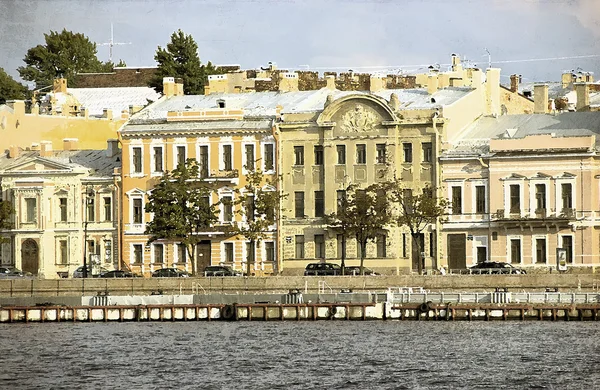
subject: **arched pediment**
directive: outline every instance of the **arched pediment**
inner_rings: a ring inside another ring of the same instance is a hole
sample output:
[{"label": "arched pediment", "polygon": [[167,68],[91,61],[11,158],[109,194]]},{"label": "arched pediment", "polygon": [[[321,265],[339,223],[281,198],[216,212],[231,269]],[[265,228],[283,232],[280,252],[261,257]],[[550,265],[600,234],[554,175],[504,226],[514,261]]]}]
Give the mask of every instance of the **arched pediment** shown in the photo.
[{"label": "arched pediment", "polygon": [[384,122],[389,123],[395,123],[398,119],[386,101],[379,96],[363,94],[350,94],[333,101],[327,105],[317,119],[317,124],[321,126],[325,126],[335,123],[338,130],[343,133],[350,133],[373,132],[378,131]]}]

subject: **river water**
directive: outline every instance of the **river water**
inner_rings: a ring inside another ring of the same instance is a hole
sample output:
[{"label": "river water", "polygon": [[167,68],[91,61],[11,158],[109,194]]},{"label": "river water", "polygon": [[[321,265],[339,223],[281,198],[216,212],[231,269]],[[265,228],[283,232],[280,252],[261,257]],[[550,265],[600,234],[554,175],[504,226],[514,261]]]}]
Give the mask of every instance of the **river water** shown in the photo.
[{"label": "river water", "polygon": [[600,389],[600,324],[591,322],[475,322],[322,321],[318,322],[245,322],[107,323],[0,324],[0,389],[460,389]]}]

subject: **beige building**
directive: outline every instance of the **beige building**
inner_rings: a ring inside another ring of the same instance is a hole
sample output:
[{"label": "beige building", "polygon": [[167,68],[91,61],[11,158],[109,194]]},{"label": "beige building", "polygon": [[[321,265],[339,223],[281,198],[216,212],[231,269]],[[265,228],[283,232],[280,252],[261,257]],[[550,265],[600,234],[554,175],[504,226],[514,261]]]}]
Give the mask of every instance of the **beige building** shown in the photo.
[{"label": "beige building", "polygon": [[38,276],[51,279],[71,275],[75,269],[83,264],[84,251],[88,262],[95,267],[116,268],[118,264],[118,187],[120,179],[120,155],[116,140],[109,140],[107,150],[78,150],[76,139],[66,139],[63,151],[53,151],[51,141],[43,141],[29,150],[12,147],[9,152],[0,156],[0,179],[2,199],[12,202],[15,209],[13,230],[1,232],[9,241],[0,245],[0,264],[13,266]]}]

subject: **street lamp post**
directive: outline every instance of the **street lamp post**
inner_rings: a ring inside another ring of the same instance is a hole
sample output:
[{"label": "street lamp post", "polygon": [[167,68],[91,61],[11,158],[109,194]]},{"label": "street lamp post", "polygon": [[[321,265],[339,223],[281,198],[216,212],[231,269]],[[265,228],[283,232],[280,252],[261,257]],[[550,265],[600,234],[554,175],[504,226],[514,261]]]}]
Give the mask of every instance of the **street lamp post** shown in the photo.
[{"label": "street lamp post", "polygon": [[84,201],[84,240],[83,247],[84,245],[83,252],[83,271],[82,275],[84,279],[88,277],[87,259],[87,230],[89,221],[88,218],[90,203],[91,205],[94,194],[92,187],[88,187],[86,193]]}]

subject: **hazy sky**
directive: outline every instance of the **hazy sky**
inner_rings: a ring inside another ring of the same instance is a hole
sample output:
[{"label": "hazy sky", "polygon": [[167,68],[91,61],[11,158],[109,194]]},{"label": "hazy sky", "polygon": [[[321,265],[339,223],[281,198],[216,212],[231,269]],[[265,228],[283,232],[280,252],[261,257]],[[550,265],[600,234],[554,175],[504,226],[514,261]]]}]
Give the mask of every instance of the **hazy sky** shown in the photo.
[{"label": "hazy sky", "polygon": [[[114,46],[113,61],[125,60],[128,66],[155,66],[153,57],[158,45],[165,46],[172,32],[179,28],[194,37],[198,44],[201,60],[221,64],[239,64],[244,68],[255,68],[273,61],[281,68],[298,69],[307,65],[314,70],[377,70],[381,67],[415,69],[422,65],[439,63],[444,68],[453,52],[465,57],[483,68],[487,67],[488,59],[485,49],[489,50],[493,65],[502,68],[503,82],[513,73],[521,73],[525,81],[542,81],[559,80],[562,71],[579,67],[600,76],[600,0],[256,0],[110,1],[0,0],[0,66],[13,76],[18,76],[17,67],[22,65],[27,49],[44,42],[43,33],[64,28],[84,34],[97,43],[108,42],[113,22],[115,42],[132,42],[128,45]],[[596,57],[545,61],[503,62],[507,61],[596,55]],[[98,46],[98,57],[104,61],[108,60],[108,46]]]}]

